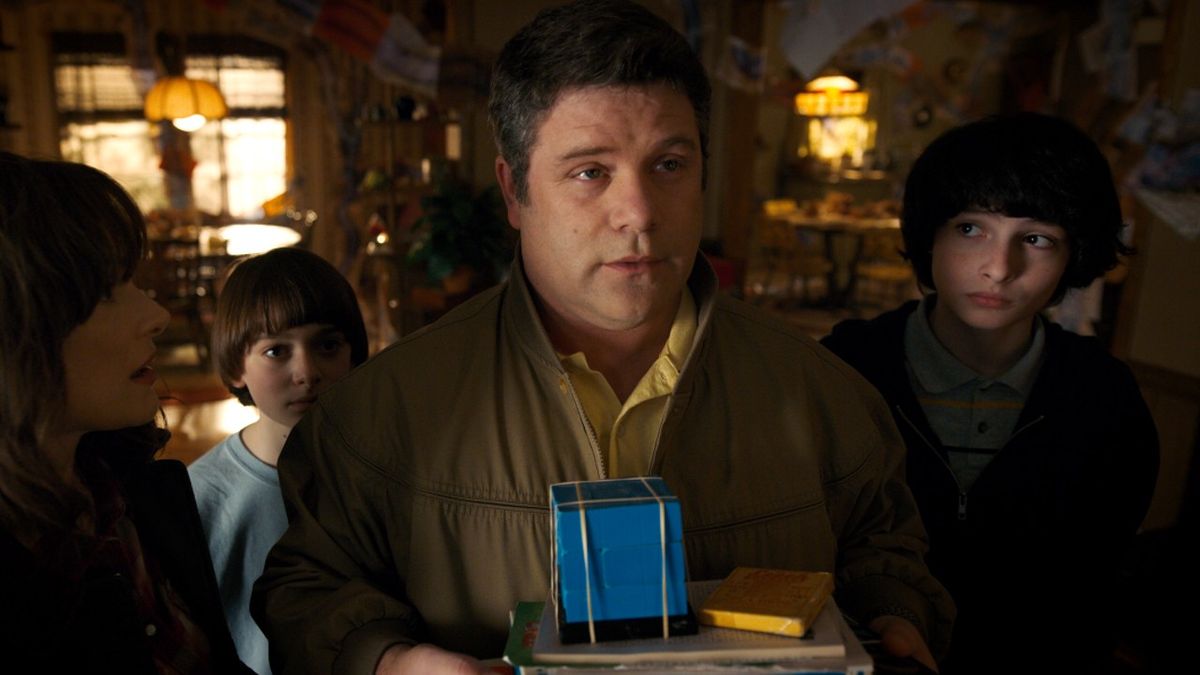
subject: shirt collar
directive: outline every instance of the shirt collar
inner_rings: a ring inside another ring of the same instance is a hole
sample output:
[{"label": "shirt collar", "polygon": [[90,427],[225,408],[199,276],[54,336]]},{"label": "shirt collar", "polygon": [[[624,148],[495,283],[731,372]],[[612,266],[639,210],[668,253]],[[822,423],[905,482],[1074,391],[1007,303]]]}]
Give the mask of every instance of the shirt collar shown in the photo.
[{"label": "shirt collar", "polygon": [[697,325],[697,314],[695,302],[689,289],[685,286],[681,294],[681,300],[667,341],[664,347],[663,354],[674,367],[676,374],[682,371],[693,344]]},{"label": "shirt collar", "polygon": [[1004,384],[1027,398],[1032,389],[1041,363],[1045,342],[1045,331],[1040,316],[1035,319],[1032,339],[1026,351],[1010,369],[995,378],[986,378],[960,362],[937,338],[933,332],[928,317],[936,298],[936,293],[923,297],[916,309],[907,319],[905,333],[905,350],[912,372],[923,389],[931,393],[942,393],[974,381],[986,384],[997,383]]}]

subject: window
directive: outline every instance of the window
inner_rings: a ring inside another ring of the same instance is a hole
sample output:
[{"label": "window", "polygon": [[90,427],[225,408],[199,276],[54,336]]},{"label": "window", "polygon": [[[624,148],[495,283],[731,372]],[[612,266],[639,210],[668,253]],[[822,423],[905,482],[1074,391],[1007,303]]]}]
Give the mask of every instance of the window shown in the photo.
[{"label": "window", "polygon": [[[248,38],[221,36],[189,36],[185,75],[215,82],[224,95],[230,112],[224,120],[212,121],[191,135],[191,153],[197,163],[192,177],[193,201],[197,209],[212,213],[225,212],[236,218],[260,218],[262,203],[286,191],[286,119],[283,54],[278,50]],[[61,152],[66,159],[83,162],[108,172],[129,191],[144,211],[167,207],[168,202],[157,147],[160,125],[144,120],[137,78],[144,74],[130,65],[121,34],[54,34],[55,82],[60,121]]]}]

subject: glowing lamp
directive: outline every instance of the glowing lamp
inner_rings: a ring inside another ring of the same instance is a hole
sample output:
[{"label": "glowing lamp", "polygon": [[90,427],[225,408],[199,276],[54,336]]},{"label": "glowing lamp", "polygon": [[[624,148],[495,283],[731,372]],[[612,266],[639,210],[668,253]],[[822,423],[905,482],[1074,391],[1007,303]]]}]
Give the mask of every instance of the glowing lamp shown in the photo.
[{"label": "glowing lamp", "polygon": [[862,115],[867,111],[869,93],[859,90],[859,84],[850,78],[842,75],[827,75],[815,79],[806,84],[805,91],[796,94],[794,100],[796,114],[813,117],[847,116]]},{"label": "glowing lamp", "polygon": [[217,233],[226,243],[226,253],[233,256],[258,254],[277,248],[292,246],[299,243],[302,237],[300,233],[290,228],[276,225],[248,223],[237,223],[218,228]]},{"label": "glowing lamp", "polygon": [[174,126],[184,131],[195,131],[204,125],[208,120],[224,118],[228,110],[223,96],[215,85],[207,81],[178,76],[160,78],[147,94],[144,106],[144,115],[148,121],[170,120]]}]

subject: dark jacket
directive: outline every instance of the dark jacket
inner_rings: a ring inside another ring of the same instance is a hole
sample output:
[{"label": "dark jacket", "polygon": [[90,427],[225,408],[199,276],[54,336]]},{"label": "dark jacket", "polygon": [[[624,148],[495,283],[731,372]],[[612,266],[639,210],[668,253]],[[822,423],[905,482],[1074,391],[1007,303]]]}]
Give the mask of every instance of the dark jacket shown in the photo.
[{"label": "dark jacket", "polygon": [[[135,675],[156,673],[145,629],[136,612],[132,588],[128,577],[93,569],[84,575],[78,611],[70,619],[62,614],[61,603],[51,601],[60,595],[62,581],[39,566],[31,553],[6,532],[0,531],[0,662],[0,671],[18,673],[117,673]],[[123,484],[128,516],[134,523],[143,548],[149,552],[187,606],[190,617],[208,638],[213,673],[251,673],[238,659],[224,619],[215,578],[185,465],[177,461],[154,461],[135,469]]]},{"label": "dark jacket", "polygon": [[1050,653],[1055,661],[1078,666],[1111,653],[1115,587],[1119,564],[1147,511],[1157,475],[1159,449],[1156,429],[1129,367],[1110,355],[1095,339],[1082,337],[1047,322],[1044,362],[1013,434],[968,492],[961,491],[942,448],[914,395],[905,367],[904,334],[906,321],[918,304],[914,301],[870,321],[853,320],[840,323],[822,343],[860,371],[885,396],[908,448],[907,477],[930,537],[929,567],[951,592],[959,607],[947,672],[1030,672],[1029,654]]}]

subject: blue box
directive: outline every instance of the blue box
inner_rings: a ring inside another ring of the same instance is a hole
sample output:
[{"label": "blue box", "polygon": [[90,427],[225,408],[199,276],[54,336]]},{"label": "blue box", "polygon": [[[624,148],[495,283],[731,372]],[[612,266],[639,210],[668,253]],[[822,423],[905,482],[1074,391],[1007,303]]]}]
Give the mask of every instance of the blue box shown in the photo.
[{"label": "blue box", "polygon": [[[560,638],[565,642],[662,635],[664,569],[666,592],[666,607],[672,634],[695,632],[694,619],[687,604],[685,552],[682,539],[682,521],[678,501],[659,476],[556,484],[550,487],[554,534],[554,568],[553,593],[557,608]],[[637,622],[646,618],[644,627]]]}]

